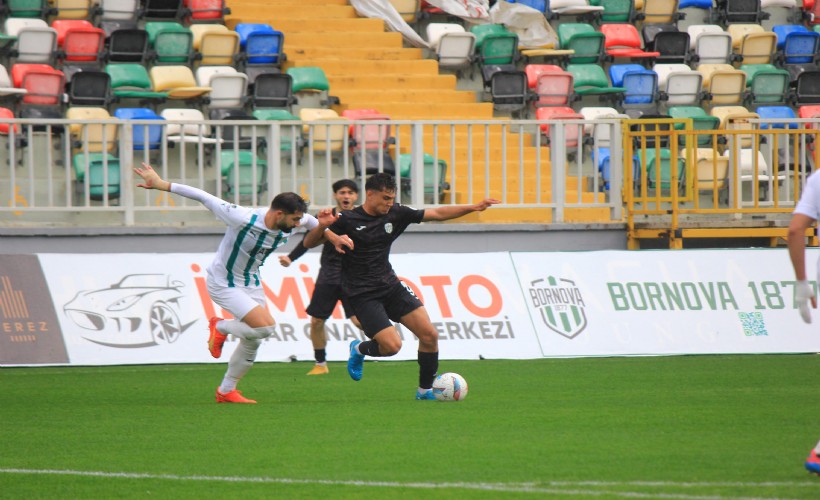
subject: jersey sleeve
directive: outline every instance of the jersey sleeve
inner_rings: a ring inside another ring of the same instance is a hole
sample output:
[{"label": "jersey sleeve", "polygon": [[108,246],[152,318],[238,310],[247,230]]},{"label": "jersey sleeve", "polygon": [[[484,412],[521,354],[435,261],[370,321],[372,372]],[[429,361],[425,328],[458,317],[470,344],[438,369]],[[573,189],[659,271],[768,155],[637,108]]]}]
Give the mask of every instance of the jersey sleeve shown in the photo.
[{"label": "jersey sleeve", "polygon": [[808,180],[798,203],[794,211],[795,214],[802,214],[817,220],[820,216],[820,176],[815,173],[809,176]]},{"label": "jersey sleeve", "polygon": [[229,203],[200,189],[183,184],[172,183],[170,188],[171,192],[200,202],[207,208],[219,219],[229,225],[236,225],[245,223],[247,219],[247,215],[251,210],[244,207]]},{"label": "jersey sleeve", "polygon": [[292,262],[296,260],[307,252],[309,250],[303,245],[304,238],[299,241],[295,247],[291,251],[288,255],[288,257]]},{"label": "jersey sleeve", "polygon": [[319,225],[318,219],[312,215],[306,213],[300,220],[299,226],[306,228],[305,229],[307,232],[315,228]]},{"label": "jersey sleeve", "polygon": [[424,216],[424,209],[416,209],[408,206],[402,205],[397,205],[399,217],[408,224],[415,223],[422,223]]}]

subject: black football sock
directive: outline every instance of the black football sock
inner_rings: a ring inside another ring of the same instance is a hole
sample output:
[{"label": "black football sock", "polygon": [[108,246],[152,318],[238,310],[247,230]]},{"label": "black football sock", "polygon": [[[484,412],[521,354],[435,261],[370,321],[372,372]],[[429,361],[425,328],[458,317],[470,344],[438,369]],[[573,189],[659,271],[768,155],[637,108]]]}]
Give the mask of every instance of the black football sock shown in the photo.
[{"label": "black football sock", "polygon": [[326,350],[324,349],[314,349],[314,352],[316,363],[325,363],[326,361]]},{"label": "black football sock", "polygon": [[435,378],[438,367],[439,352],[424,352],[418,351],[419,377],[419,388],[426,389],[432,388],[432,384]]},{"label": "black football sock", "polygon": [[358,345],[359,352],[362,354],[373,357],[384,357],[384,355],[380,353],[379,348],[379,344],[373,340],[369,340],[363,342]]}]

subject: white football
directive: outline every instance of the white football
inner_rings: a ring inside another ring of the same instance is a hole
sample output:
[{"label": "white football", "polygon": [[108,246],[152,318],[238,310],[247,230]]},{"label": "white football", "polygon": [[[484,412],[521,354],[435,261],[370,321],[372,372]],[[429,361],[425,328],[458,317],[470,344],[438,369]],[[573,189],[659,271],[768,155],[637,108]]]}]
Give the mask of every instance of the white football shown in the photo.
[{"label": "white football", "polygon": [[468,389],[468,385],[465,379],[460,374],[449,372],[437,376],[433,383],[432,387],[433,393],[437,400],[442,401],[460,401],[467,397]]}]

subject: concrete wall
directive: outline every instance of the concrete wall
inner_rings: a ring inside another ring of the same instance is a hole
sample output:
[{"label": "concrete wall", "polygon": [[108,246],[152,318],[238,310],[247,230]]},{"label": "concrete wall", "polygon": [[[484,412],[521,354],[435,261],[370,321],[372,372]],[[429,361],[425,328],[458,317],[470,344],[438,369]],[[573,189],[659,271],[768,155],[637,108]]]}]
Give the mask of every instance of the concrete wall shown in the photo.
[{"label": "concrete wall", "polygon": [[[509,225],[442,224],[426,223],[412,226],[394,243],[393,251],[397,253],[455,253],[511,251],[556,251],[626,249],[626,230],[624,224]],[[64,228],[28,229],[0,228],[0,253],[9,254],[50,253],[165,253],[210,252],[216,249],[223,233],[222,226],[195,228],[110,228],[106,229]],[[284,249],[289,250],[294,245],[292,241]]]}]

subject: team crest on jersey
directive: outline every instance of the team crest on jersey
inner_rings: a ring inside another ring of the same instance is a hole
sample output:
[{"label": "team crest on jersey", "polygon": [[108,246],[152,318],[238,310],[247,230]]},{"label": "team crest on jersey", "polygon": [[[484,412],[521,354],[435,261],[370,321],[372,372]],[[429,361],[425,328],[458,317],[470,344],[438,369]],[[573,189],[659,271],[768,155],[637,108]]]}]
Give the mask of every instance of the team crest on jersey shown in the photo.
[{"label": "team crest on jersey", "polygon": [[387,234],[391,234],[393,230],[393,227],[392,223],[389,222],[385,224],[384,228]]}]

